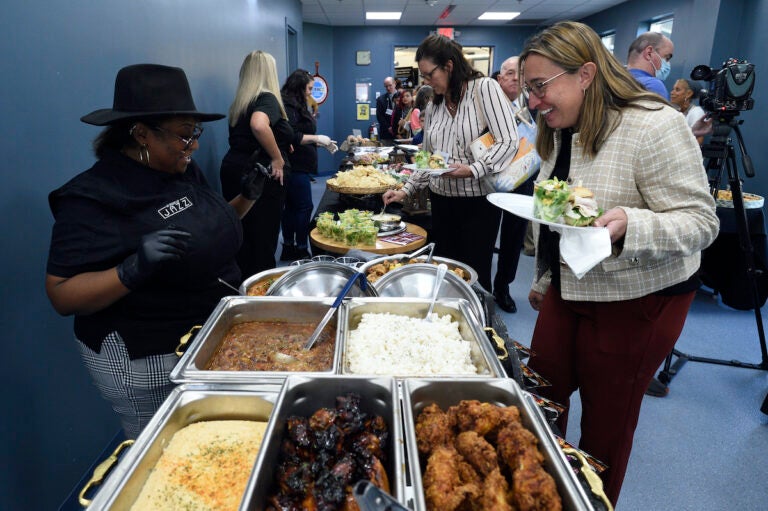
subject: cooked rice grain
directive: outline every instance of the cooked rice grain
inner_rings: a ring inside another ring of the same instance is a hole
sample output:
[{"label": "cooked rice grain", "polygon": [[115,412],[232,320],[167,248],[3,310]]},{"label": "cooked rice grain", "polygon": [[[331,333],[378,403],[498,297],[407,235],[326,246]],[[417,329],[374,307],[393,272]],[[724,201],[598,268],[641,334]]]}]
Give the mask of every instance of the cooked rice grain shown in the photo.
[{"label": "cooked rice grain", "polygon": [[353,373],[361,374],[410,375],[414,376],[477,374],[477,369],[471,359],[471,344],[460,336],[458,322],[453,322],[450,314],[440,317],[436,314],[432,314],[433,322],[427,322],[422,319],[387,313],[364,313],[357,328],[351,331],[348,339],[347,348],[348,369]]}]

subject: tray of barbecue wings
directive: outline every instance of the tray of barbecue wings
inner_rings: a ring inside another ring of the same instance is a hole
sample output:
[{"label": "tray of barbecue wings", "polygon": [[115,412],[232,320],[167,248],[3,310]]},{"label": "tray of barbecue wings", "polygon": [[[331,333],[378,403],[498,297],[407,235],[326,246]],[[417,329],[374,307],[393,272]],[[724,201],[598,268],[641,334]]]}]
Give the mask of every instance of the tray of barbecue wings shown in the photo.
[{"label": "tray of barbecue wings", "polygon": [[412,494],[415,511],[434,511],[448,509],[465,509],[469,504],[473,509],[514,510],[520,509],[575,510],[593,510],[592,506],[547,425],[541,413],[529,395],[510,379],[469,380],[407,379],[402,383],[404,431]]},{"label": "tray of barbecue wings", "polygon": [[403,503],[405,482],[403,452],[402,419],[396,381],[391,377],[367,378],[333,376],[316,377],[293,375],[287,378],[278,397],[240,509],[252,511],[294,509],[358,509],[354,501],[353,488],[358,481],[368,480]]}]

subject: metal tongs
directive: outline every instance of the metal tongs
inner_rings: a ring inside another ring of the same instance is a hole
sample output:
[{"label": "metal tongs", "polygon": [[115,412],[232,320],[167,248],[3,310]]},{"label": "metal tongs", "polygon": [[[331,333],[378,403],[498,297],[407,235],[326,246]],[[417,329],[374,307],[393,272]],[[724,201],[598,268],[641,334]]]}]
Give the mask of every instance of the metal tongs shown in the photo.
[{"label": "metal tongs", "polygon": [[353,489],[353,496],[361,511],[410,511],[390,495],[367,480],[360,480],[355,485]]},{"label": "metal tongs", "polygon": [[434,242],[426,244],[422,247],[400,259],[401,262],[407,262],[416,257],[428,251],[426,263],[431,263],[435,246]]},{"label": "metal tongs", "polygon": [[367,281],[363,273],[355,271],[355,274],[350,277],[342,290],[335,300],[330,308],[320,322],[303,347],[304,350],[310,350],[320,335],[322,331],[331,319],[345,297],[354,285],[356,281],[360,280],[360,288],[365,292]]}]

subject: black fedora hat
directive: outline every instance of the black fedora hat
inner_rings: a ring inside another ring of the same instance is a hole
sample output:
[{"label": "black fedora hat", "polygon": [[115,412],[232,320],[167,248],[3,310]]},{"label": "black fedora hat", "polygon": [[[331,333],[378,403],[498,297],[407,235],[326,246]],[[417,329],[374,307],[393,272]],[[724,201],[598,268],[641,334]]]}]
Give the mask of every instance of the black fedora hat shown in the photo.
[{"label": "black fedora hat", "polygon": [[204,113],[197,111],[191,93],[188,81],[184,71],[180,68],[154,64],[138,64],[121,68],[116,77],[112,109],[99,109],[81,117],[81,121],[93,125],[102,126],[129,119],[139,119],[152,116],[167,115],[191,115],[202,121],[210,121],[222,119],[226,115],[215,113]]}]

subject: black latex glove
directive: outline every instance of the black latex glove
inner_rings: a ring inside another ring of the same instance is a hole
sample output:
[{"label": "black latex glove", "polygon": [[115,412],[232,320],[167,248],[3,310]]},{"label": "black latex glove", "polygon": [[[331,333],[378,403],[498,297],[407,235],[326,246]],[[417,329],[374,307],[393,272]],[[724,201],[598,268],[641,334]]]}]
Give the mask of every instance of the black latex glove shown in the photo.
[{"label": "black latex glove", "polygon": [[244,175],[241,179],[241,195],[248,200],[258,200],[262,193],[264,185],[265,179],[271,175],[271,171],[263,165],[257,162],[254,163],[254,168]]},{"label": "black latex glove", "polygon": [[165,261],[178,260],[186,253],[191,234],[187,232],[173,228],[168,228],[144,235],[136,252],[127,258],[117,266],[118,278],[127,288],[134,290],[144,284],[158,269]]}]

